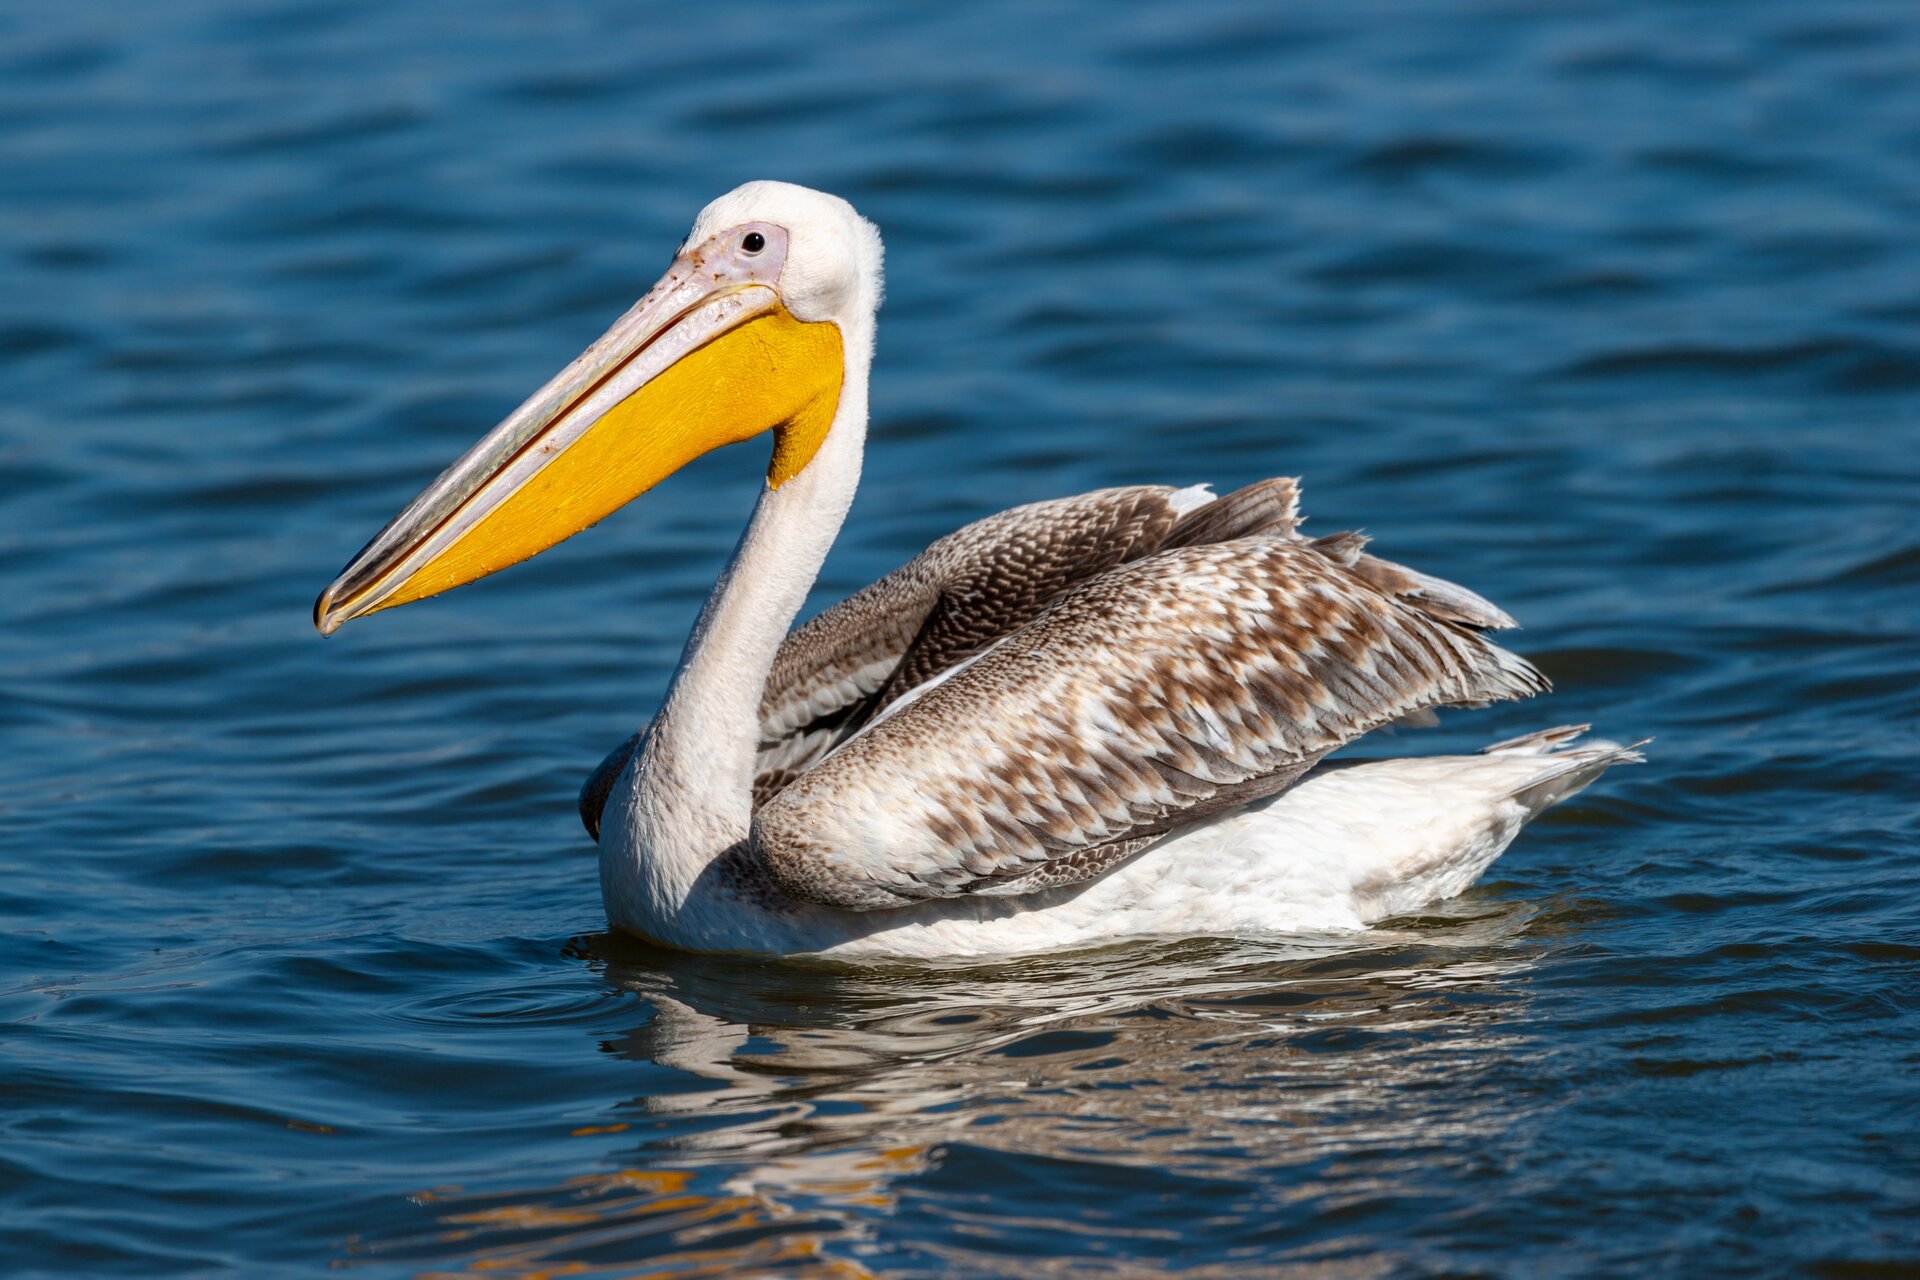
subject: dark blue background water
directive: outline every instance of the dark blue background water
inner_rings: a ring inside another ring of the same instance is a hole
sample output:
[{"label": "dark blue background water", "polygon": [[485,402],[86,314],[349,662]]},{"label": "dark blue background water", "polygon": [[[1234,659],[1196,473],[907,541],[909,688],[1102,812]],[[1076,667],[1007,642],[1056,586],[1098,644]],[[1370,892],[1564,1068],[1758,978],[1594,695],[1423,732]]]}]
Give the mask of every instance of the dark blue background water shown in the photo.
[{"label": "dark blue background water", "polygon": [[[1250,1274],[1291,1262],[1324,1274],[1910,1274],[1920,1266],[1920,861],[1916,855],[1920,541],[1920,11],[1909,4],[1583,5],[870,4],[65,3],[0,16],[0,919],[0,1247],[13,1274],[537,1271],[665,1275]],[[759,175],[841,191],[884,227],[890,248],[867,485],[820,590],[831,599],[983,511],[1103,484],[1304,475],[1317,530],[1366,525],[1391,555],[1472,584],[1522,617],[1520,644],[1560,685],[1549,702],[1460,715],[1405,749],[1444,750],[1567,720],[1658,738],[1653,757],[1541,821],[1466,899],[1361,938],[1153,945],[954,972],[806,968],[679,957],[608,937],[572,796],[588,767],[647,717],[765,465],[757,446],[717,455],[533,566],[319,641],[306,617],[316,590],[402,501],[632,301],[709,197]]]}]

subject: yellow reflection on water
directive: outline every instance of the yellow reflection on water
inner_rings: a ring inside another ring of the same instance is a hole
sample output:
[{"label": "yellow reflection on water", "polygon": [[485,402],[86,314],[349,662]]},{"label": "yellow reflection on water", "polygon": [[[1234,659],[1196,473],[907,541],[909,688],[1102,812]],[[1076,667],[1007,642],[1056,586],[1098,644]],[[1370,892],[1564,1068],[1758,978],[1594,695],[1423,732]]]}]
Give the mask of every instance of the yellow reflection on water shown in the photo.
[{"label": "yellow reflection on water", "polygon": [[[1086,1206],[1033,1203],[991,1184],[957,1190],[942,1163],[963,1146],[1020,1174],[1021,1159],[1071,1161],[1196,1196],[1244,1200],[1253,1170],[1273,1203],[1397,1194],[1398,1169],[1432,1178],[1434,1162],[1462,1161],[1527,1105],[1504,1090],[1450,1087],[1477,1064],[1529,1055],[1525,950],[1510,945],[1530,914],[1525,907],[1480,905],[1400,932],[1292,944],[1192,943],[1151,945],[959,970],[776,965],[675,956],[604,935],[585,942],[609,981],[640,995],[646,1019],[598,1047],[719,1086],[643,1095],[610,1107],[602,1122],[578,1127],[585,1159],[635,1165],[494,1195],[437,1194],[439,1234],[432,1240],[388,1241],[367,1252],[435,1260],[442,1274],[681,1276],[780,1274],[866,1276],[897,1240],[903,1193],[939,1215],[913,1247],[965,1274],[1023,1275],[998,1233],[1043,1233],[1057,1241],[1088,1235],[1086,1256],[1127,1257],[1129,1243],[1177,1248],[1181,1223],[1116,1220],[1090,1228]],[[1367,1173],[1339,1167],[1350,1152],[1367,1153]],[[1374,1262],[1392,1256],[1392,1241],[1378,1241]]]},{"label": "yellow reflection on water", "polygon": [[692,1170],[630,1168],[492,1195],[470,1196],[455,1190],[416,1195],[419,1202],[445,1207],[437,1219],[441,1228],[428,1239],[397,1240],[361,1249],[347,1264],[431,1255],[455,1260],[420,1271],[422,1277],[487,1275],[521,1277],[600,1276],[689,1278],[756,1275],[769,1272],[828,1280],[852,1280],[872,1274],[854,1261],[825,1253],[827,1232],[810,1231],[792,1210],[762,1195],[710,1195],[688,1189],[696,1176]]}]

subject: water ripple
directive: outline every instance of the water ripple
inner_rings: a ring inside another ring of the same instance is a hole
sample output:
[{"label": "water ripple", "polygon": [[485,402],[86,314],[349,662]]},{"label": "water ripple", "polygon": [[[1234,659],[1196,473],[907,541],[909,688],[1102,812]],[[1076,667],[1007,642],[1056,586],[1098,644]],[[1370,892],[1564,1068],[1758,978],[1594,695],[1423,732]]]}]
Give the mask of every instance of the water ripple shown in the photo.
[{"label": "water ripple", "polygon": [[[80,3],[31,7],[0,25],[0,543],[10,571],[0,602],[1,1093],[0,1218],[18,1275],[293,1274],[1005,1275],[1910,1274],[1920,1265],[1912,1146],[1916,901],[1920,244],[1911,233],[1920,24],[1895,5],[1275,6],[775,6],[752,0],[676,17],[617,4]],[[1656,739],[1653,762],[1548,814],[1471,894],[1358,936],[1161,942],[969,967],[774,965],[673,955],[603,933],[593,859],[572,814],[579,778],[650,713],[760,480],[750,449],[721,453],[532,565],[320,643],[306,620],[314,592],[399,504],[632,302],[706,198],[761,174],[843,190],[887,230],[890,264],[864,491],[816,599],[845,594],[982,511],[1106,484],[1303,475],[1315,531],[1364,526],[1387,554],[1473,584],[1523,618],[1515,643],[1556,680],[1550,703],[1461,713],[1386,750],[1454,750],[1564,720]]]}]

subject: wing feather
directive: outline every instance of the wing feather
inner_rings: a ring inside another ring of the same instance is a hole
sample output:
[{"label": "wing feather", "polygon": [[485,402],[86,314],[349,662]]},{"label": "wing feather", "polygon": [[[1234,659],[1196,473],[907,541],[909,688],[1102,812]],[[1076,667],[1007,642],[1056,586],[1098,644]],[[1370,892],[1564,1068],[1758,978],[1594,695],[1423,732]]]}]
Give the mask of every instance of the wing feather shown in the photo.
[{"label": "wing feather", "polygon": [[842,745],[763,805],[753,820],[752,847],[783,891],[796,898],[852,909],[875,909],[970,892],[1020,892],[1094,875],[1186,821],[1282,788],[1329,752],[1373,728],[1427,708],[1528,696],[1546,687],[1540,673],[1460,619],[1459,597],[1434,589],[1439,580],[1356,570],[1357,547],[1330,549],[1279,533],[1172,549],[1114,568],[1069,592],[962,670]]},{"label": "wing feather", "polygon": [[763,739],[787,733],[857,703],[861,722],[909,690],[958,663],[1030,620],[1062,591],[1162,545],[1179,520],[1168,486],[1140,486],[1105,490],[1013,508],[975,522],[935,542],[911,562],[797,628],[783,646],[770,674],[762,704]]}]

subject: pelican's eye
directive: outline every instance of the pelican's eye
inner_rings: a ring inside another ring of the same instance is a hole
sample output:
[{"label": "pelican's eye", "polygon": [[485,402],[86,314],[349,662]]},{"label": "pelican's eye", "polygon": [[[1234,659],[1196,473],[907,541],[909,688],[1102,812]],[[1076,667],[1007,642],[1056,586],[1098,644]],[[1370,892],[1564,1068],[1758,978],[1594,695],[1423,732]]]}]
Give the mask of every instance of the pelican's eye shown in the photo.
[{"label": "pelican's eye", "polygon": [[747,233],[743,238],[741,245],[743,252],[750,254],[756,254],[764,249],[766,242],[765,237],[760,233],[756,231]]}]

